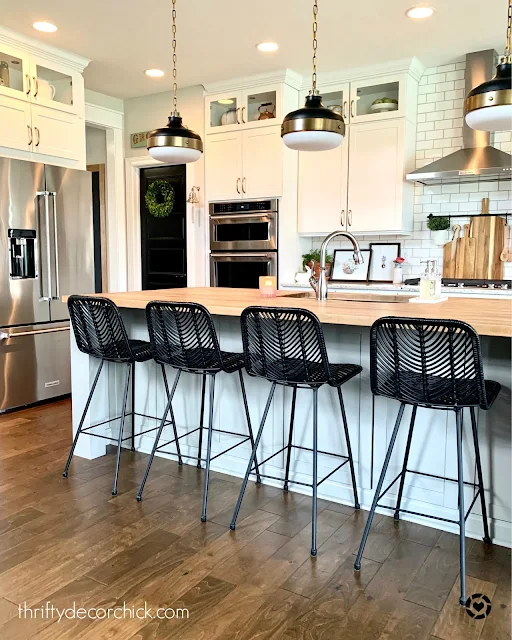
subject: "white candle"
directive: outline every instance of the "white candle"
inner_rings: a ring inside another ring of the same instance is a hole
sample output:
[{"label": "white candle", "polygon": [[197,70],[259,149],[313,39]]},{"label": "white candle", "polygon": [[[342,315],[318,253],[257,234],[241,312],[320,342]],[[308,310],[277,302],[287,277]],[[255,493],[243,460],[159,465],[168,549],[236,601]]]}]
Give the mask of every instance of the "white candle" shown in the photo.
[{"label": "white candle", "polygon": [[259,276],[259,292],[262,297],[276,297],[277,283],[277,278],[274,276]]}]

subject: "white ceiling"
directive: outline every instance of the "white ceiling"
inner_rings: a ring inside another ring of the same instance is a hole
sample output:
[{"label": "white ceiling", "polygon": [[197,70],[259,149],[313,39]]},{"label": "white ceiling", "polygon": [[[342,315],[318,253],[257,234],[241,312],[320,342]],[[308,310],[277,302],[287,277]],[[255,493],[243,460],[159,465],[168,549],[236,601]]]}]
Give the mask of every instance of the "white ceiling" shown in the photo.
[{"label": "white ceiling", "polygon": [[[121,98],[127,98],[168,90],[171,85],[171,0],[17,0],[0,0],[0,23],[4,26],[92,59],[85,75],[87,88]],[[369,65],[416,56],[428,67],[447,62],[467,52],[495,47],[500,53],[504,46],[507,8],[507,0],[429,0],[437,10],[433,17],[424,21],[412,21],[404,16],[405,9],[416,4],[416,0],[319,0],[319,41],[318,56],[319,72]],[[181,87],[289,67],[299,72],[309,74],[311,63],[311,26],[312,0],[178,0],[178,80]],[[37,33],[31,26],[34,21],[53,21],[60,29],[54,34]],[[275,54],[261,54],[254,46],[262,40],[275,40],[281,45]],[[152,66],[166,70],[166,77],[157,80],[147,78],[142,71]]]}]

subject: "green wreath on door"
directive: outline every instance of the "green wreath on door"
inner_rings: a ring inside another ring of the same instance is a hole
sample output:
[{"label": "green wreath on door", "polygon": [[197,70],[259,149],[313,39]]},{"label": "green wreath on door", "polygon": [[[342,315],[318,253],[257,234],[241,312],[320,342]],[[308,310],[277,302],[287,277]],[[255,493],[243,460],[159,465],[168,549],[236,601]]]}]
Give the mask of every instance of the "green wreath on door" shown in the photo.
[{"label": "green wreath on door", "polygon": [[145,196],[145,202],[150,215],[157,218],[166,218],[172,213],[175,199],[175,190],[169,182],[162,180],[154,180],[148,187]]}]

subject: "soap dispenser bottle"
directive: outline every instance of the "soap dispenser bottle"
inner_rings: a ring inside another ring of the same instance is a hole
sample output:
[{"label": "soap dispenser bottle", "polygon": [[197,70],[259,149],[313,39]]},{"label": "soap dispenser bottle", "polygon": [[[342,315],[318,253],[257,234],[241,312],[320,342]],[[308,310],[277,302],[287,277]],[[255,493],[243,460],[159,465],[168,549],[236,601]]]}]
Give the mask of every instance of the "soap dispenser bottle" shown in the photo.
[{"label": "soap dispenser bottle", "polygon": [[437,265],[435,260],[427,260],[425,271],[420,280],[420,298],[424,300],[431,300],[440,297],[441,289],[441,277],[437,269]]}]

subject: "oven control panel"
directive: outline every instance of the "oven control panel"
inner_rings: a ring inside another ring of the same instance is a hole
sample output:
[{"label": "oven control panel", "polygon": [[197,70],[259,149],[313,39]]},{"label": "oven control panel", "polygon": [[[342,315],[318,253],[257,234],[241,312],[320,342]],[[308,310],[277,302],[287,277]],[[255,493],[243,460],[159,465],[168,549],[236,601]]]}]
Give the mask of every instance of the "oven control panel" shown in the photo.
[{"label": "oven control panel", "polygon": [[212,203],[210,205],[210,215],[221,214],[244,213],[249,213],[265,211],[277,211],[277,199],[268,199],[270,200],[250,201],[236,201]]}]

